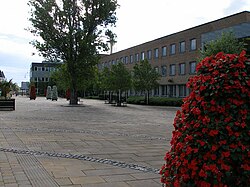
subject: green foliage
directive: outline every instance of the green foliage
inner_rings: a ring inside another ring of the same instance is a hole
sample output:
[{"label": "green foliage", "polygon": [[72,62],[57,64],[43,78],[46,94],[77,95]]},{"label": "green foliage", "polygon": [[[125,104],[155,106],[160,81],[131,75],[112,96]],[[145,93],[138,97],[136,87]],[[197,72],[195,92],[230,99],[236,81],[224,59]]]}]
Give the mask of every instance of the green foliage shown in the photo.
[{"label": "green foliage", "polygon": [[99,73],[100,86],[102,90],[108,91],[109,89],[109,92],[112,88],[111,87],[111,82],[110,84],[111,78],[111,72],[109,68],[105,67],[102,72]]},{"label": "green foliage", "polygon": [[[93,68],[99,60],[98,51],[102,50],[107,51],[108,47],[103,38],[108,37],[113,34],[109,30],[110,26],[114,26],[116,22],[115,12],[118,5],[116,0],[79,0],[81,1],[73,0],[69,0],[65,1],[61,0],[30,0],[28,4],[31,8],[31,15],[30,20],[33,26],[28,30],[36,36],[40,36],[41,39],[33,41],[32,43],[38,50],[42,56],[53,61],[62,61],[66,63],[65,69],[68,80],[65,84],[70,84],[71,92],[71,104],[77,104],[77,91],[79,86],[79,82],[83,82],[85,87],[90,77],[93,77]],[[82,81],[84,79],[87,81]]]},{"label": "green foliage", "polygon": [[131,75],[129,71],[126,68],[123,63],[119,63],[116,65],[114,65],[111,67],[110,78],[109,88],[114,91],[125,91],[129,89],[130,89],[131,85]]},{"label": "green foliage", "polygon": [[140,64],[135,64],[134,68],[133,69],[133,85],[136,90],[144,91],[148,91],[152,89],[157,87],[159,84],[157,81],[159,80],[160,76],[151,65],[147,60],[144,60],[139,63]]},{"label": "green foliage", "polygon": [[205,45],[205,50],[201,51],[201,59],[214,55],[220,52],[223,52],[227,54],[239,54],[244,48],[244,43],[239,41],[235,36],[233,32],[224,32],[226,33],[222,33],[222,35],[215,40],[212,41],[206,44]]},{"label": "green foliage", "polygon": [[155,70],[147,60],[144,60],[139,63],[140,64],[135,64],[135,66],[133,68],[133,86],[135,89],[136,90],[145,91],[146,103],[149,104],[149,91],[155,88],[159,85],[158,81],[160,78],[160,74],[157,72]]},{"label": "green foliage", "polygon": [[[180,98],[172,98],[156,97],[152,97],[149,102],[149,105],[160,106],[175,106],[180,107],[183,103],[182,99]],[[143,105],[147,104],[145,102],[145,98],[140,96],[131,96],[127,99],[127,103],[134,104],[138,104]]]},{"label": "green foliage", "polygon": [[12,80],[8,81],[4,80],[1,82],[0,83],[1,96],[3,96],[6,100],[7,98],[8,93],[11,91],[12,84],[13,86]]}]

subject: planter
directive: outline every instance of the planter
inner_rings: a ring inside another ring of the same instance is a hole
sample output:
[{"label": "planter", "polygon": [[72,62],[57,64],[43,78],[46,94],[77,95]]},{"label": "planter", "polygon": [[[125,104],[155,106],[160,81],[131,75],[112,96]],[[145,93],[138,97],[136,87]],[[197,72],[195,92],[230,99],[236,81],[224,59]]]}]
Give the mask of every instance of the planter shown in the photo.
[{"label": "planter", "polygon": [[0,110],[15,110],[15,99],[0,99]]}]

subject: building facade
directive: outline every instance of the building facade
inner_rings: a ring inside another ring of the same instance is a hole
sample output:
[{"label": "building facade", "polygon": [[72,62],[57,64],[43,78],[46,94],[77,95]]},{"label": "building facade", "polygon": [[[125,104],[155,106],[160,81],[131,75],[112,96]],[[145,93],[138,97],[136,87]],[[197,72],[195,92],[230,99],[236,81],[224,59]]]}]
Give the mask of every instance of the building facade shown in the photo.
[{"label": "building facade", "polygon": [[[109,67],[120,62],[124,63],[128,69],[132,69],[134,65],[142,60],[147,59],[155,69],[162,76],[158,83],[160,84],[159,88],[152,90],[152,95],[156,96],[175,97],[186,97],[189,93],[189,89],[187,89],[186,84],[190,76],[196,75],[196,66],[200,53],[206,43],[216,39],[224,32],[233,32],[237,38],[241,39],[250,37],[250,12],[245,11],[230,16],[207,23],[185,30],[156,39],[124,50],[108,55],[102,57],[98,65],[98,69],[101,70],[105,67]],[[129,94],[131,95],[135,95],[134,91],[130,89]]]},{"label": "building facade", "polygon": [[48,85],[51,80],[50,79],[52,72],[54,72],[58,66],[60,64],[56,63],[55,63],[44,61],[42,63],[32,62],[30,69],[30,82],[35,84],[36,88],[37,94],[42,95],[46,94],[45,93],[45,91]]}]

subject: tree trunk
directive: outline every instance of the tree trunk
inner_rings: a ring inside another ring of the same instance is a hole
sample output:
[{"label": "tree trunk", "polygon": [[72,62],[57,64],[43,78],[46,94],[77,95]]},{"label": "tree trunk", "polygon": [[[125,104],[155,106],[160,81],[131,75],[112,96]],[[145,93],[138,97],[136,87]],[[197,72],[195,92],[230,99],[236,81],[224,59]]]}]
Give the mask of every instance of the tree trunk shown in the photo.
[{"label": "tree trunk", "polygon": [[149,105],[149,91],[147,89],[146,94],[146,104]]},{"label": "tree trunk", "polygon": [[72,85],[70,99],[70,105],[77,105],[78,104],[78,100],[77,93],[76,85],[75,81],[72,81]]},{"label": "tree trunk", "polygon": [[118,99],[117,106],[121,106],[121,90],[119,88],[118,95]]}]

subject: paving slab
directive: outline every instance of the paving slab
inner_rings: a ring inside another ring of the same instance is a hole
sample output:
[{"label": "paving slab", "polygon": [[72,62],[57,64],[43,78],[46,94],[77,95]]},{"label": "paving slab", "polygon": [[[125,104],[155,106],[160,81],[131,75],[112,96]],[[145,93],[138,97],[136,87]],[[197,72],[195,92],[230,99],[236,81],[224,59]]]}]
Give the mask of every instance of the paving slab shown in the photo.
[{"label": "paving slab", "polygon": [[173,126],[172,126],[176,111],[180,108],[174,107],[163,107],[132,105],[128,104],[127,107],[114,107],[99,100],[90,100],[82,99],[82,104],[77,107],[71,107],[66,100],[60,98],[56,101],[47,100],[43,97],[39,97],[35,100],[31,100],[27,97],[19,96],[14,98],[16,99],[16,111],[0,111],[0,186],[33,186],[44,187],[56,186],[113,187],[138,187],[152,187],[161,186],[158,172],[161,166],[164,162],[164,157],[165,153],[170,147],[169,143],[172,135]]}]

